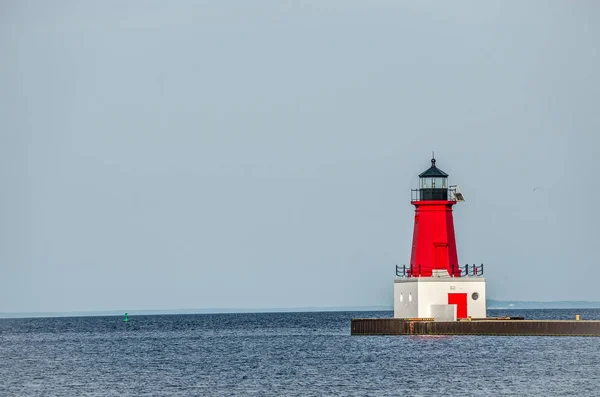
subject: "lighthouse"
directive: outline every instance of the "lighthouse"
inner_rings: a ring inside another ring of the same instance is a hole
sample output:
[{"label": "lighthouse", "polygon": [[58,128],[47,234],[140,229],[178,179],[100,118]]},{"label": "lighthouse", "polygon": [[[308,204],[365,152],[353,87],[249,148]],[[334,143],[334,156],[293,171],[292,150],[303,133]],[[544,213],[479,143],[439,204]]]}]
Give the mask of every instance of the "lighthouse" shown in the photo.
[{"label": "lighthouse", "polygon": [[419,175],[419,188],[411,191],[411,203],[415,208],[414,225],[410,261],[410,265],[396,266],[396,278],[394,284],[394,318],[433,318],[438,320],[451,321],[463,318],[486,318],[486,308],[485,279],[483,275],[483,265],[460,265],[457,252],[453,216],[453,206],[465,199],[456,185],[449,185],[448,180],[449,175],[437,167],[435,158],[432,158],[430,167]]},{"label": "lighthouse", "polygon": [[459,265],[454,227],[453,208],[457,203],[466,201],[457,185],[449,185],[448,174],[437,167],[436,160],[432,158],[430,167],[419,175],[419,187],[411,192],[411,204],[415,206],[414,227],[409,265],[396,266],[396,276],[394,282],[394,318],[353,318],[351,324],[351,335],[501,335],[576,336],[600,336],[600,321],[594,320],[582,321],[577,314],[574,320],[525,320],[522,316],[486,317],[486,281],[483,275],[483,265]]}]

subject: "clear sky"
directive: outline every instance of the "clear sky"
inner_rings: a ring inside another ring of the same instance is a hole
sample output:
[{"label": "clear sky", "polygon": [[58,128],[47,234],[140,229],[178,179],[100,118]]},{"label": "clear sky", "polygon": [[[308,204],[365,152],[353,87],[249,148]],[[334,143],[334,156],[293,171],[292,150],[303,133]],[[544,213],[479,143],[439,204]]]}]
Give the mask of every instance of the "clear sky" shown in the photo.
[{"label": "clear sky", "polygon": [[409,263],[413,216],[410,194],[435,149],[437,163],[463,191],[468,202],[457,205],[454,212],[460,263],[485,263],[489,298],[519,300],[600,300],[600,215],[596,203],[600,198],[600,23],[600,3],[593,1],[278,1],[4,1],[0,1],[0,312],[212,308],[270,308],[309,306],[392,305],[394,265]]}]

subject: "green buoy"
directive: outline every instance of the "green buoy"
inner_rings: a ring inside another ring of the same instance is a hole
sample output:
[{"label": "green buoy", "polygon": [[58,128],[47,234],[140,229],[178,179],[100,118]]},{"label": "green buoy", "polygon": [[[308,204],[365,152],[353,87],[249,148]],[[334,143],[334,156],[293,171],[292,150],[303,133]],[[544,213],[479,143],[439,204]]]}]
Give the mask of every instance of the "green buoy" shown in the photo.
[{"label": "green buoy", "polygon": [[125,317],[123,321],[125,322],[129,322],[128,313],[125,313]]}]

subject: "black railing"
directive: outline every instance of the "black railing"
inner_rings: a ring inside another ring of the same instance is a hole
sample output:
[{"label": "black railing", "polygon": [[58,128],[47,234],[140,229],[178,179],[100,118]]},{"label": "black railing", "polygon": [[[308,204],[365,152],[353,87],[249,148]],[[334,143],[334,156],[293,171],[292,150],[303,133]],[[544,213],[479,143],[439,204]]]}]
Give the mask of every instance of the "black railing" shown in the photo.
[{"label": "black railing", "polygon": [[[453,265],[448,273],[449,277],[476,277],[483,276],[484,272],[483,264],[478,265],[472,264],[465,264],[467,265],[455,267]],[[423,274],[431,274],[431,270],[438,270],[428,266],[416,265],[411,268],[411,266],[403,265],[402,266],[396,265],[396,276],[402,278],[415,277],[419,277]]]},{"label": "black railing", "polygon": [[399,277],[408,277],[408,274],[406,265],[402,265],[402,267],[401,267],[398,265],[396,265],[396,276]]},{"label": "black railing", "polygon": [[457,188],[454,186],[447,188],[431,188],[411,189],[411,202],[429,200],[456,201]]}]

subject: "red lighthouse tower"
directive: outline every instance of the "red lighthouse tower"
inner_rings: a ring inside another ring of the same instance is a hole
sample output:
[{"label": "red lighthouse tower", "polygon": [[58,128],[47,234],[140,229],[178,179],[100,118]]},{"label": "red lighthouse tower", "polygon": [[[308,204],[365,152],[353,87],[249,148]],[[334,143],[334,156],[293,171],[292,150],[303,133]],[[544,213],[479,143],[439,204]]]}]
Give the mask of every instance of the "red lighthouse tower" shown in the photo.
[{"label": "red lighthouse tower", "polygon": [[411,203],[415,206],[414,228],[411,255],[409,274],[414,277],[430,277],[434,272],[441,271],[446,272],[451,276],[461,277],[461,273],[458,260],[455,237],[452,209],[453,205],[457,203],[457,199],[462,199],[462,195],[457,194],[455,187],[448,187],[448,175],[437,167],[435,158],[431,159],[431,167],[419,175],[420,183],[420,188],[412,191]]}]

